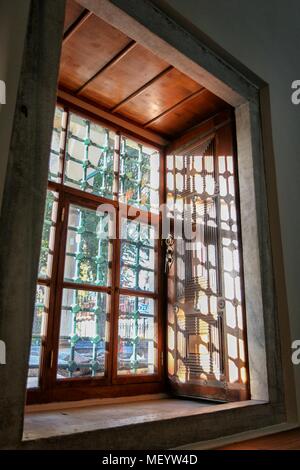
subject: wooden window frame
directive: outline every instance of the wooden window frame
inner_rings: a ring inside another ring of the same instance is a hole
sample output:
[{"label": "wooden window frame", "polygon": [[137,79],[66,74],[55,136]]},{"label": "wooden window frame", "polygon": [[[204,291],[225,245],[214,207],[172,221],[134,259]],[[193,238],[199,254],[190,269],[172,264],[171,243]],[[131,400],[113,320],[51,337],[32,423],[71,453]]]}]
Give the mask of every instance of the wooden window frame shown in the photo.
[{"label": "wooden window frame", "polygon": [[[51,280],[38,279],[36,284],[47,285],[50,290],[50,296],[46,340],[42,344],[39,387],[27,389],[27,404],[43,403],[58,401],[75,401],[83,399],[125,396],[171,391],[168,379],[167,362],[167,277],[164,273],[165,248],[161,237],[162,215],[147,212],[113,199],[104,198],[63,184],[63,179],[60,183],[48,181],[47,189],[58,193],[57,223],[56,227],[54,252],[59,254],[53,260]],[[144,219],[159,226],[159,237],[157,241],[157,258],[158,262],[157,279],[157,290],[154,294],[138,290],[121,288],[118,284],[120,277],[120,238],[112,241],[114,254],[112,265],[112,287],[103,287],[63,282],[67,228],[67,220],[68,206],[70,202],[94,209],[102,203],[108,204],[117,211],[117,233],[119,233],[119,211],[124,212],[127,218],[135,218],[127,214],[131,207]],[[106,375],[98,377],[75,377],[57,380],[56,375],[62,294],[63,286],[85,290],[106,292],[111,295],[110,323]],[[157,329],[158,333],[157,350],[157,373],[144,375],[117,375],[117,363],[119,299],[120,294],[149,297],[157,301]],[[235,181],[238,227],[238,235],[240,246],[240,252],[242,289],[244,293],[244,284],[240,218],[239,186],[237,166],[237,154],[235,144],[235,131],[234,120],[231,113],[227,111],[221,113],[179,136],[168,147],[162,146],[139,135],[107,121],[85,109],[65,100],[57,99],[57,105],[68,113],[68,117],[72,113],[113,130],[120,137],[126,137],[144,145],[148,145],[159,152],[160,170],[159,204],[164,204],[166,200],[166,155],[180,142],[184,143],[196,137],[200,140],[212,132],[211,125],[217,128],[228,118],[232,125],[233,153],[235,164]],[[249,391],[238,396],[234,393],[234,400],[242,400],[249,397]],[[245,321],[244,340],[247,348],[246,320]],[[64,145],[63,164],[65,161],[66,144]],[[119,166],[115,179],[119,180]],[[121,153],[118,148],[118,160]],[[65,144],[68,137],[66,131]],[[61,176],[63,178],[64,168]],[[245,320],[245,309],[243,315]]]},{"label": "wooden window frame", "polygon": [[[238,243],[239,275],[241,291],[241,299],[242,317],[243,327],[241,331],[238,327],[236,339],[243,342],[245,355],[244,366],[247,372],[247,379],[244,384],[240,380],[235,383],[231,383],[229,379],[226,335],[229,330],[225,321],[221,329],[221,341],[223,353],[222,361],[223,365],[222,380],[219,382],[225,381],[227,385],[222,389],[213,385],[204,385],[174,382],[171,377],[170,384],[172,392],[178,396],[201,397],[209,400],[238,402],[251,399],[249,364],[249,357],[247,337],[247,318],[245,296],[244,265],[242,237],[241,234],[241,221],[240,192],[238,164],[236,141],[236,131],[234,115],[231,111],[223,111],[205,122],[200,124],[193,129],[186,132],[181,136],[174,140],[166,150],[166,155],[174,157],[179,148],[179,155],[183,154],[193,148],[199,146],[205,142],[211,141],[213,149],[212,155],[214,160],[214,165],[217,169],[217,161],[219,156],[223,156],[221,141],[226,143],[232,147],[232,159],[234,182],[234,202],[236,210],[236,227],[237,225],[236,238]],[[224,283],[221,279],[223,275],[224,266],[221,259],[221,253],[218,249],[218,262],[219,268],[217,269],[218,283]],[[217,209],[218,243],[225,231],[221,226],[220,211]],[[173,309],[173,305],[175,301],[173,297],[168,295],[168,309]],[[220,131],[230,128],[226,136],[220,138]],[[174,262],[172,269],[171,277],[174,278],[176,269]],[[174,298],[174,289],[170,288]]]},{"label": "wooden window frame", "polygon": [[[57,106],[67,112],[67,120],[62,159],[61,179],[60,183],[48,180],[47,189],[56,192],[58,196],[57,218],[56,223],[52,270],[50,279],[37,278],[37,284],[47,286],[50,290],[46,332],[41,344],[39,376],[39,382],[37,387],[27,389],[27,404],[43,403],[55,401],[63,401],[155,393],[165,391],[165,381],[166,375],[163,365],[165,361],[164,303],[165,303],[163,280],[163,252],[164,248],[161,242],[161,214],[141,210],[133,206],[127,205],[115,199],[109,199],[76,189],[64,184],[63,179],[66,154],[67,129],[70,113],[90,120],[94,123],[106,127],[118,134],[119,144],[122,137],[129,138],[137,142],[151,147],[159,153],[159,205],[165,202],[165,167],[164,148],[155,143],[112,123],[106,121],[83,109],[58,99]],[[95,209],[102,203],[110,205],[116,212],[116,228],[119,235],[119,213],[121,212],[129,219],[134,217],[127,214],[131,207],[140,220],[144,220],[158,227],[159,236],[155,244],[157,266],[156,281],[156,288],[153,293],[124,288],[120,288],[120,240],[118,235],[112,242],[111,287],[65,282],[63,278],[65,261],[68,213],[70,204],[77,204],[83,207]],[[77,288],[84,290],[104,292],[110,294],[109,335],[108,348],[105,361],[106,365],[104,376],[96,377],[76,377],[61,379],[56,378],[59,343],[60,321],[63,288]],[[153,374],[117,375],[119,299],[120,294],[152,298],[156,303],[157,341],[157,372]],[[119,165],[120,153],[119,148],[113,157],[118,159],[117,172],[114,176],[115,180],[119,181]]]}]

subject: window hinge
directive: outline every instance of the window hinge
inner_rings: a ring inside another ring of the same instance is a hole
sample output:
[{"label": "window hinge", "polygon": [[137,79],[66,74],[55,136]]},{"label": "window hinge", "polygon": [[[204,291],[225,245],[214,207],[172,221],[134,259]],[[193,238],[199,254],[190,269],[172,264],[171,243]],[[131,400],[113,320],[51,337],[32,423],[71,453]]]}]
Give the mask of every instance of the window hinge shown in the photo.
[{"label": "window hinge", "polygon": [[163,368],[164,364],[164,354],[165,353],[161,352],[161,365]]},{"label": "window hinge", "polygon": [[61,218],[61,222],[65,221],[64,220],[65,214],[65,207],[62,208]]}]

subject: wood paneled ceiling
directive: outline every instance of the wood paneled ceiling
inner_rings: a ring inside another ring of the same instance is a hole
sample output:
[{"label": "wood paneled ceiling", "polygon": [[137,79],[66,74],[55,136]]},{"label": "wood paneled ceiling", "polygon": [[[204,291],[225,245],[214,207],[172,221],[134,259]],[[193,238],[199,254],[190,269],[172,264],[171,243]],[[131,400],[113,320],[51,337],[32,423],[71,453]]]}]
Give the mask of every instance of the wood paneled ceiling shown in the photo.
[{"label": "wood paneled ceiling", "polygon": [[85,100],[99,107],[168,138],[172,138],[216,113],[228,107],[226,103],[190,78],[127,36],[87,10],[73,0],[67,0],[59,79],[59,88]]}]

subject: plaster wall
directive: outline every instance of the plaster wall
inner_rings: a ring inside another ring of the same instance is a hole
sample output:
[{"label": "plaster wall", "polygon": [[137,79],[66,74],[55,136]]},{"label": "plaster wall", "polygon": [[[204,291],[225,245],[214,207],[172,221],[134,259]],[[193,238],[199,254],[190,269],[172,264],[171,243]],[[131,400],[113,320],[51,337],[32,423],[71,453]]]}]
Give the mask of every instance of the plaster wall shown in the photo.
[{"label": "plaster wall", "polygon": [[[300,105],[296,106],[291,103],[291,82],[300,78],[299,46],[300,38],[299,3],[297,0],[290,0],[286,3],[282,0],[254,0],[250,2],[243,0],[196,0],[167,0],[155,2],[176,20],[208,43],[212,49],[225,53],[233,64],[237,60],[269,85],[271,119],[279,209],[279,218],[276,225],[280,224],[282,241],[284,266],[288,304],[288,311],[283,312],[290,322],[290,330],[283,331],[283,355],[286,362],[284,367],[288,369],[291,355],[290,345],[292,340],[300,338],[299,291],[300,265],[299,233],[300,227],[300,213],[298,205],[300,198]],[[300,365],[294,366],[298,411],[300,408]]]},{"label": "plaster wall", "polygon": [[[17,259],[0,276],[2,291],[7,293],[17,280],[27,280],[16,289],[26,296],[26,306],[20,297],[2,295],[0,314],[0,335],[6,335],[10,346],[17,344],[17,348],[8,348],[14,355],[8,357],[8,365],[0,370],[1,386],[0,402],[6,421],[2,419],[2,442],[9,446],[21,438],[25,385],[25,373],[32,318],[33,286],[31,281],[34,277],[36,266],[32,267],[30,257],[37,263],[44,194],[43,186],[47,170],[46,157],[48,153],[51,125],[51,114],[55,97],[53,91],[56,78],[58,58],[55,49],[49,61],[40,60],[48,49],[48,37],[56,39],[61,35],[62,20],[56,25],[55,6],[45,1],[45,11],[37,10],[37,18],[48,18],[46,23],[48,36],[40,43],[31,38],[33,46],[37,47],[36,54],[31,53],[23,70],[24,87],[18,102],[35,103],[34,115],[21,111],[16,114],[17,123],[15,140],[11,142],[11,171],[7,177],[8,182],[15,191],[14,207],[11,207],[8,188],[2,212],[6,226],[2,225],[0,240],[2,244],[1,259],[3,267],[12,246],[22,251],[26,242],[31,254],[21,266]],[[284,251],[285,271],[288,289],[289,315],[287,309],[283,314],[291,321],[292,338],[300,338],[300,321],[297,317],[297,277],[299,273],[300,252],[297,248],[297,230],[300,224],[300,216],[296,209],[299,196],[299,161],[296,157],[299,152],[298,132],[300,121],[300,107],[293,106],[290,99],[290,85],[292,80],[299,78],[296,50],[299,37],[296,15],[285,7],[283,2],[269,0],[263,3],[232,0],[227,1],[213,0],[208,4],[201,0],[172,0],[160,3],[163,8],[171,9],[171,16],[183,23],[197,36],[204,33],[212,48],[218,50],[221,46],[270,85],[270,98],[275,160],[280,202],[280,217]],[[19,16],[20,28],[13,37],[19,53],[7,62],[13,86],[6,111],[11,113],[9,119],[3,121],[3,107],[1,111],[1,165],[0,194],[2,194],[6,166],[11,137],[12,123],[21,68],[21,63],[28,13],[28,7],[22,14],[15,15],[16,0],[10,9],[6,2],[1,2],[1,18],[13,26],[15,16]],[[8,42],[12,32],[4,27],[6,44],[1,55],[1,68],[14,47]],[[41,223],[35,227],[36,218],[32,219],[32,233],[28,232],[25,238],[17,229],[24,220],[24,227],[37,212]],[[29,123],[32,119],[35,124],[46,115],[45,135],[39,136]],[[289,362],[289,329],[282,331],[288,339],[284,345],[283,355]],[[300,401],[300,370],[294,369],[299,403]],[[35,27],[36,39],[42,37],[43,23]],[[29,94],[34,88],[32,80],[41,85],[34,97]],[[24,211],[20,210],[20,202],[28,192]],[[9,368],[13,369],[18,364],[16,376],[8,374]],[[11,331],[23,340],[16,343]],[[37,56],[42,71],[35,68]],[[36,172],[43,175],[41,182],[35,176]],[[38,1],[34,0],[33,5],[43,8]],[[288,32],[284,30],[282,23],[289,25]],[[45,103],[45,109],[38,109],[41,102]],[[2,6],[8,9],[2,18]],[[290,0],[291,6],[296,8],[296,1]],[[19,169],[17,175],[12,171],[12,167]],[[18,316],[21,311],[23,316],[22,322]],[[24,176],[21,185],[18,176]],[[44,83],[39,79],[42,72]],[[52,92],[49,97],[47,85]],[[22,5],[31,3],[23,0]],[[10,322],[6,322],[9,314]],[[2,146],[2,131],[4,138]]]},{"label": "plaster wall", "polygon": [[15,106],[23,53],[26,30],[29,10],[30,0],[16,0],[12,1],[0,0],[0,80],[4,81],[6,85],[6,104],[0,104],[0,140],[1,144],[0,151],[0,209],[1,203],[7,163],[11,133],[12,129]]}]

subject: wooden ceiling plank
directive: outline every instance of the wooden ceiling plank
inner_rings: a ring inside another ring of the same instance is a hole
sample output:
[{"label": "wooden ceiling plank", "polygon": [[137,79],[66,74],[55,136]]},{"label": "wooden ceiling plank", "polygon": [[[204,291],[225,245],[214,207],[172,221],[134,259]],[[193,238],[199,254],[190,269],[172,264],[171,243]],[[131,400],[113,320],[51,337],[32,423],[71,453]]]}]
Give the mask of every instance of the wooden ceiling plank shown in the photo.
[{"label": "wooden ceiling plank", "polygon": [[182,100],[175,104],[171,107],[152,119],[147,122],[143,125],[143,129],[148,127],[161,118],[164,117],[170,113],[173,112],[183,105],[184,105],[195,98],[202,94],[202,93],[206,91],[206,90],[203,86],[202,88],[198,90]]},{"label": "wooden ceiling plank", "polygon": [[162,147],[171,144],[169,140],[153,130],[144,129],[139,124],[129,120],[119,115],[115,115],[106,109],[103,109],[98,105],[91,103],[80,97],[63,90],[59,89],[57,95],[59,101],[66,105],[72,105],[72,107],[80,109],[99,117],[100,119],[109,123],[113,127],[115,125],[120,128],[126,129],[130,132],[140,136],[149,142],[149,143],[156,144]]},{"label": "wooden ceiling plank", "polygon": [[80,95],[84,90],[94,79],[98,78],[100,74],[107,70],[117,63],[127,55],[137,44],[136,42],[132,40],[106,64],[102,67],[85,83],[77,90],[76,89],[75,95]]},{"label": "wooden ceiling plank", "polygon": [[131,38],[117,30],[72,0],[67,0],[64,41],[62,51],[60,75],[59,83],[61,88],[88,103],[98,106],[104,111],[110,113],[110,118],[126,120],[130,126],[135,126],[147,133],[152,132],[156,133],[167,140],[191,127],[223,107],[224,103],[215,102],[202,86],[178,70],[172,65],[155,57],[150,57],[148,49],[144,51],[142,46]]},{"label": "wooden ceiling plank", "polygon": [[223,101],[211,93],[208,90],[192,99],[192,101],[185,103],[175,111],[170,113],[167,115],[162,117],[147,128],[148,129],[170,136],[176,137],[191,128],[218,112],[229,107]]},{"label": "wooden ceiling plank", "polygon": [[168,67],[157,75],[156,76],[134,92],[109,110],[113,113],[117,111],[124,105],[134,98],[138,96],[146,89],[161,78],[162,77],[169,73],[175,67],[171,66],[168,66]]},{"label": "wooden ceiling plank", "polygon": [[74,22],[78,20],[78,19],[86,9],[81,5],[75,1],[73,0],[66,0],[65,16],[64,25],[64,35],[68,30],[68,29],[72,26]]},{"label": "wooden ceiling plank", "polygon": [[78,30],[88,19],[92,14],[92,12],[88,10],[84,10],[79,16],[71,25],[67,30],[64,35],[63,38],[63,46]]},{"label": "wooden ceiling plank", "polygon": [[138,96],[127,103],[120,109],[119,113],[143,125],[148,123],[148,122],[175,105],[180,101],[202,88],[200,84],[192,80],[187,76],[179,71],[175,67],[169,73],[154,83]]}]

